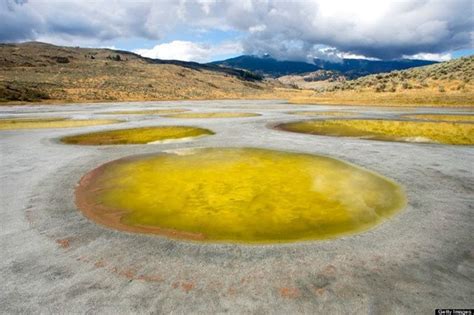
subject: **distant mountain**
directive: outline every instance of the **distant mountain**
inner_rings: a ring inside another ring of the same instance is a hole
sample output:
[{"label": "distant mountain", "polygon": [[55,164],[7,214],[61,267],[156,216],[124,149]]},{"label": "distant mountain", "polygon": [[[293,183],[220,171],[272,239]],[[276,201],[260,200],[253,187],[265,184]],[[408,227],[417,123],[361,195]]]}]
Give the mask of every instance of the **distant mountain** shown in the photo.
[{"label": "distant mountain", "polygon": [[430,65],[438,62],[433,61],[404,59],[384,61],[380,60],[354,59],[343,59],[341,63],[332,62],[319,59],[314,59],[315,65],[322,69],[342,72],[347,78],[355,78],[371,74],[384,73],[390,72],[394,70],[402,70],[417,67]]},{"label": "distant mountain", "polygon": [[367,75],[405,69],[433,64],[436,61],[416,60],[411,60],[407,59],[386,61],[359,59],[342,59],[341,62],[332,62],[320,59],[315,59],[313,64],[295,61],[280,61],[268,56],[263,57],[248,55],[243,55],[237,57],[210,63],[210,64],[224,67],[248,70],[265,76],[278,77],[286,75],[299,74],[324,70],[336,71],[348,78],[355,78]]},{"label": "distant mountain", "polygon": [[297,74],[316,71],[322,69],[315,65],[303,62],[293,61],[279,61],[270,57],[262,57],[247,55],[243,55],[237,57],[224,60],[211,62],[210,64],[217,65],[230,68],[243,69],[267,76],[276,77],[292,74]]}]

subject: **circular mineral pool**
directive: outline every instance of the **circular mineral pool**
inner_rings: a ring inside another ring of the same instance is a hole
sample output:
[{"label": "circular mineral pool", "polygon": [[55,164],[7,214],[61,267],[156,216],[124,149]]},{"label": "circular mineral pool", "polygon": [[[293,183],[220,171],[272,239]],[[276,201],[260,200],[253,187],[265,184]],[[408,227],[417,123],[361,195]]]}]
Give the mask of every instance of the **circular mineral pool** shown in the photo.
[{"label": "circular mineral pool", "polygon": [[289,111],[291,112],[286,112],[289,114],[307,116],[353,116],[357,115],[357,113],[349,112],[326,111]]},{"label": "circular mineral pool", "polygon": [[149,127],[125,129],[112,130],[89,133],[64,137],[60,140],[63,142],[69,144],[94,145],[134,144],[144,144],[159,141],[179,139],[195,137],[214,134],[213,132],[207,129],[185,126],[160,126],[158,127]]},{"label": "circular mineral pool", "polygon": [[324,239],[365,230],[383,222],[405,206],[404,191],[394,182],[374,173],[342,161],[323,156],[250,148],[207,148],[125,158],[107,163],[88,173],[81,180],[76,191],[76,203],[87,217],[103,225],[125,231],[160,234],[170,237],[209,242],[261,243],[274,243]]},{"label": "circular mineral pool", "polygon": [[49,117],[47,118],[16,118],[0,119],[0,130],[27,129],[52,128],[66,128],[101,125],[117,123],[123,121],[111,119],[70,119],[59,117]]},{"label": "circular mineral pool", "polygon": [[98,114],[126,115],[164,115],[178,113],[189,111],[188,109],[154,109],[150,110],[136,110],[122,111],[118,111],[102,112]]},{"label": "circular mineral pool", "polygon": [[348,137],[355,137],[373,140],[430,143],[438,143],[460,145],[470,145],[474,144],[474,124],[468,123],[442,122],[407,121],[385,120],[367,120],[345,119],[338,120],[311,120],[281,124],[276,127],[279,129],[294,132],[321,135]]},{"label": "circular mineral pool", "polygon": [[195,112],[191,113],[181,113],[175,114],[165,115],[165,117],[174,118],[234,118],[251,117],[260,116],[260,114],[254,113],[231,112],[216,112],[198,113]]},{"label": "circular mineral pool", "polygon": [[409,115],[403,115],[403,117],[422,120],[440,121],[461,122],[474,122],[474,115],[462,114],[411,114]]}]

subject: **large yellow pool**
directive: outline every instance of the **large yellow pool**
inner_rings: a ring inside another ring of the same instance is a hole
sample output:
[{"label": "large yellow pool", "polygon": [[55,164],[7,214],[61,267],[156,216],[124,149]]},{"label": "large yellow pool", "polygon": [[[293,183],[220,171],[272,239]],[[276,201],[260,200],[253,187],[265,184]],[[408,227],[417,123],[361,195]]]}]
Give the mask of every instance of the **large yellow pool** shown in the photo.
[{"label": "large yellow pool", "polygon": [[86,216],[99,223],[116,229],[136,232],[161,234],[170,237],[209,242],[272,243],[325,239],[369,229],[390,217],[405,206],[404,190],[391,180],[356,166],[329,157],[252,148],[208,148],[182,151],[171,154],[160,154],[127,158],[108,163],[92,171],[83,177],[76,191],[76,203]]}]

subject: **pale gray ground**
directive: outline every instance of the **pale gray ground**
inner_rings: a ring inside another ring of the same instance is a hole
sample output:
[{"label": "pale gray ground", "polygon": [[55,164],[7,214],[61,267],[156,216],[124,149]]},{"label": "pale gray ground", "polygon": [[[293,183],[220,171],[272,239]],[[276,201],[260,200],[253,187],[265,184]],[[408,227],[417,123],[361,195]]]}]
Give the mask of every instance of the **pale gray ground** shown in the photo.
[{"label": "pale gray ground", "polygon": [[[365,117],[395,117],[404,111],[365,108],[291,105],[274,101],[205,101],[199,102],[165,102],[5,107],[0,108],[0,117],[24,116],[113,117],[100,115],[101,111],[147,108],[188,108],[198,111],[225,110],[259,112],[261,117],[218,119],[175,119],[137,115],[124,116],[129,122],[113,125],[64,129],[48,129],[0,131],[1,168],[0,213],[0,313],[178,313],[319,313],[432,314],[435,308],[473,308],[474,302],[473,176],[474,147],[387,142],[305,135],[269,129],[269,124],[306,118],[283,113],[294,109],[359,111]],[[392,219],[365,233],[332,240],[280,245],[255,246],[203,244],[172,240],[157,236],[126,233],[99,226],[85,218],[74,205],[73,194],[77,182],[86,172],[105,162],[129,155],[190,147],[217,147],[222,146],[260,147],[328,155],[357,164],[396,180],[406,188],[409,206]],[[192,125],[212,129],[216,135],[193,140],[150,145],[101,147],[65,145],[57,142],[58,137],[90,131],[150,125]],[[457,112],[461,110],[418,109],[414,112]]]}]

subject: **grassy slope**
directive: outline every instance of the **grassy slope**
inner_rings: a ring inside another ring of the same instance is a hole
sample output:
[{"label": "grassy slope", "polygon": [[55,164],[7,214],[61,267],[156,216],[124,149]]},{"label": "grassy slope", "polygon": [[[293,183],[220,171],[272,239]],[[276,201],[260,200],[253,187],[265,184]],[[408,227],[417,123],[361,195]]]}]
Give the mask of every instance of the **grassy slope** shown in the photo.
[{"label": "grassy slope", "polygon": [[179,62],[175,64],[169,63],[164,64],[130,53],[105,49],[92,49],[61,47],[40,43],[14,44],[0,44],[0,102],[28,101],[67,102],[153,100],[192,99],[250,98],[271,97],[273,85],[258,81],[249,81],[232,73],[226,73],[191,64],[183,66]]},{"label": "grassy slope", "polygon": [[339,72],[335,71],[325,70],[320,70],[312,72],[301,75],[288,75],[277,78],[278,81],[289,86],[292,86],[296,88],[305,89],[323,90],[338,83],[346,80],[346,77]]},{"label": "grassy slope", "polygon": [[35,102],[59,103],[66,102],[138,101],[147,100],[206,99],[237,99],[241,98],[254,99],[288,99],[294,103],[394,105],[425,105],[470,106],[474,104],[473,79],[474,57],[460,59],[444,63],[402,71],[396,71],[386,74],[371,75],[351,81],[322,84],[319,91],[282,88],[278,82],[248,81],[247,75],[231,69],[213,69],[209,66],[182,62],[163,62],[150,60],[131,53],[106,49],[93,49],[62,47],[39,43],[11,44],[0,44],[0,104]]},{"label": "grassy slope", "polygon": [[448,106],[474,106],[474,56],[471,56],[447,62],[400,71],[394,71],[389,73],[365,76],[355,80],[338,83],[311,93],[307,92],[307,96],[300,96],[289,100],[293,103],[347,104],[392,105],[425,105]]}]

